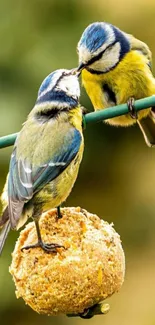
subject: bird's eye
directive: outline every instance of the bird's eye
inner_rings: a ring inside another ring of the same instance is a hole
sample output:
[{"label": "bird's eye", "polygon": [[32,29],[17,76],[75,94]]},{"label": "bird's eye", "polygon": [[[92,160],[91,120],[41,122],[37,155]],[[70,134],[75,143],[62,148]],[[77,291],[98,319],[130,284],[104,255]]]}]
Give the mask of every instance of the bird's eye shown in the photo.
[{"label": "bird's eye", "polygon": [[110,45],[110,47],[109,45],[105,51],[106,52],[110,52],[113,47],[113,45]]}]

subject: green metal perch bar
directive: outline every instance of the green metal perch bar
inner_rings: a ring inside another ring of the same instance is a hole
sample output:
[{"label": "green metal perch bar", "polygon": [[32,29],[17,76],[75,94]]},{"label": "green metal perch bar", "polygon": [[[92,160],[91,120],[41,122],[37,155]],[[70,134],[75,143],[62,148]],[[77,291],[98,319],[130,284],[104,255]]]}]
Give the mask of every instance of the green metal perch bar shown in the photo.
[{"label": "green metal perch bar", "polygon": [[[122,104],[120,105],[114,106],[106,109],[98,110],[98,111],[86,114],[84,118],[84,124],[89,124],[99,122],[107,119],[126,114],[128,113],[128,108],[127,104]],[[135,110],[138,111],[147,108],[155,106],[155,95],[153,95],[153,96],[142,99],[135,101]],[[18,133],[14,133],[0,138],[0,148],[4,148],[13,145],[16,139]]]}]

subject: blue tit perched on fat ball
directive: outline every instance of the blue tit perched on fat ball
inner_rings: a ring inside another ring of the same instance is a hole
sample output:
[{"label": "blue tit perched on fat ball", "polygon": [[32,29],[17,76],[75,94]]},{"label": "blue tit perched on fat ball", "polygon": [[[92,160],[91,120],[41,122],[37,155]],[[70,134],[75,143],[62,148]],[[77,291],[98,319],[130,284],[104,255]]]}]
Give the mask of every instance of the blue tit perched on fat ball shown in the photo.
[{"label": "blue tit perched on fat ball", "polygon": [[47,244],[42,241],[39,225],[39,218],[43,212],[55,207],[59,207],[66,199],[70,193],[77,177],[78,172],[83,153],[84,144],[82,130],[82,109],[79,103],[80,91],[78,79],[73,70],[67,70],[59,69],[47,76],[40,87],[35,105],[23,126],[16,140],[10,162],[9,172],[2,196],[3,210],[3,214],[0,221],[0,227],[2,227],[0,235],[0,254],[2,250],[8,233],[10,229],[19,229],[26,222],[28,217],[32,217],[35,222],[38,239],[38,242],[31,246],[23,247],[23,249],[40,246],[44,250],[48,252],[55,251],[57,247],[63,247],[59,244]]},{"label": "blue tit perched on fat ball", "polygon": [[127,103],[129,108],[129,114],[109,119],[105,122],[109,124],[117,126],[128,126],[137,122],[144,136],[146,142],[148,146],[155,146],[155,131],[154,108],[150,108],[140,111],[137,115],[134,109],[134,100],[144,98],[155,94],[155,80],[151,71],[151,51],[145,43],[122,31],[111,24],[104,22],[96,22],[89,25],[84,31],[78,44],[77,49],[79,57],[79,64],[78,71],[82,71],[82,82],[91,101],[95,110],[98,110],[125,103]]}]

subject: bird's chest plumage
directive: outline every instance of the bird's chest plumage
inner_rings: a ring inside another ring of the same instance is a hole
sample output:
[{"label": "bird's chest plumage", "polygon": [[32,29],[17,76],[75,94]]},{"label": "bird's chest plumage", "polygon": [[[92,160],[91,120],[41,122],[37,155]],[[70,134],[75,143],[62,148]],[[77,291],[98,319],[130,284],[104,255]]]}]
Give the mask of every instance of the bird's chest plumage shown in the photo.
[{"label": "bird's chest plumage", "polygon": [[[85,88],[91,100],[95,110],[97,110],[113,106],[127,102],[130,97],[137,99],[143,98],[155,94],[155,82],[151,72],[147,64],[147,59],[136,51],[131,51],[125,56],[123,60],[119,62],[117,66],[112,70],[106,73],[100,74],[93,74],[85,69],[82,73],[82,81]],[[136,121],[128,115],[125,115],[120,117],[114,118],[107,121],[109,124],[118,125],[128,125],[132,124]],[[144,110],[140,112],[139,117],[142,118],[148,114],[148,110]]]}]

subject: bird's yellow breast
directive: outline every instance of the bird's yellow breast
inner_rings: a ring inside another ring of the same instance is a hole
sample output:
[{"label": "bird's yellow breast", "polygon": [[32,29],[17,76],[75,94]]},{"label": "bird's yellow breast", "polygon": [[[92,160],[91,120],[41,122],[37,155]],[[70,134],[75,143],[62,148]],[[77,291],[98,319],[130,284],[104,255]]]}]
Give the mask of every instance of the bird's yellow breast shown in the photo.
[{"label": "bird's yellow breast", "polygon": [[[137,51],[130,51],[118,64],[114,69],[106,73],[100,74],[93,74],[85,69],[82,72],[82,82],[91,100],[95,110],[106,108],[111,106],[105,95],[103,88],[105,84],[110,88],[115,95],[116,99],[116,104],[126,103],[131,96],[137,99],[143,98],[155,94],[155,81],[148,65],[148,59],[141,54]],[[113,118],[107,121],[109,124],[118,125],[128,125],[132,124],[136,121],[128,115],[124,115],[119,117]],[[144,117],[149,113],[149,108],[138,113],[138,118],[140,119]]]},{"label": "bird's yellow breast", "polygon": [[79,131],[80,131],[81,134],[82,132],[82,110],[80,106],[79,104],[79,106],[71,110],[70,109],[69,116],[69,120],[71,124],[72,125]]}]

